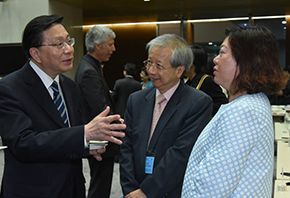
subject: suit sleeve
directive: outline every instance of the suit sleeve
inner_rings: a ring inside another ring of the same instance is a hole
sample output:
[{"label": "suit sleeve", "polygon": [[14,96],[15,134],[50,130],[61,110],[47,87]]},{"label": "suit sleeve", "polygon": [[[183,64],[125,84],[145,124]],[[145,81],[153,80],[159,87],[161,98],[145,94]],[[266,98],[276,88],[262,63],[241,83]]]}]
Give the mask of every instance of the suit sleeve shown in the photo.
[{"label": "suit sleeve", "polygon": [[118,99],[118,98],[119,92],[118,94],[119,91],[118,86],[119,88],[118,83],[116,80],[113,90],[112,95],[112,96],[115,103],[117,103]]},{"label": "suit sleeve", "polygon": [[161,197],[165,195],[170,193],[170,191],[181,185],[185,171],[188,159],[194,144],[202,130],[209,121],[211,116],[212,108],[212,101],[210,97],[203,95],[193,102],[186,105],[186,109],[190,108],[189,110],[183,109],[185,116],[177,137],[172,146],[167,150],[165,154],[161,159],[157,166],[154,167],[153,174],[147,176],[140,186],[143,192],[149,197]]},{"label": "suit sleeve", "polygon": [[82,90],[87,102],[91,109],[91,112],[95,112],[97,114],[96,115],[103,111],[106,107],[107,106],[105,89],[103,87],[102,76],[101,76],[94,70],[86,70],[83,75],[80,84]]},{"label": "suit sleeve", "polygon": [[122,139],[123,143],[120,148],[121,149],[120,154],[120,180],[124,196],[135,190],[140,188],[135,176],[134,159],[132,136],[130,132],[131,130],[132,132],[133,123],[134,121],[132,113],[132,96],[129,96],[127,104],[127,108],[125,114],[126,133],[126,136]]},{"label": "suit sleeve", "polygon": [[[8,146],[8,149],[4,152],[11,152],[16,159],[22,162],[36,163],[41,162],[56,162],[79,158],[87,156],[89,154],[88,150],[84,148],[84,126],[80,126],[68,128],[61,128],[54,122],[45,119],[47,116],[45,112],[38,112],[40,113],[32,116],[36,117],[30,117],[29,108],[33,108],[32,106],[23,104],[23,101],[19,99],[22,97],[9,87],[1,83],[0,86],[0,134],[2,138],[3,144]],[[42,130],[37,130],[34,126],[37,119],[37,125],[41,125]]]}]

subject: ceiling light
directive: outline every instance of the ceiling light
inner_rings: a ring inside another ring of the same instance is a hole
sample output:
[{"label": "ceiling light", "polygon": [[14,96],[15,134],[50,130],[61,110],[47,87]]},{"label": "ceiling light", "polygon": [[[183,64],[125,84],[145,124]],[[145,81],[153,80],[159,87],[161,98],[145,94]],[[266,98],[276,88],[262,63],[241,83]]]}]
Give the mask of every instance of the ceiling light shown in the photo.
[{"label": "ceiling light", "polygon": [[[123,23],[107,24],[97,24],[95,25],[101,26],[121,26],[136,25],[144,25],[159,24],[174,24],[181,23],[181,21],[158,21],[160,22],[156,21],[158,22],[145,22],[129,23]],[[90,28],[94,26],[94,25],[83,25],[83,27]]]},{"label": "ceiling light", "polygon": [[283,20],[282,23],[283,24],[287,24],[287,21]]},{"label": "ceiling light", "polygon": [[235,18],[227,18],[211,19],[203,19],[193,20],[189,20],[186,22],[192,23],[207,22],[219,22],[228,21],[243,20],[248,20],[248,17],[239,17]]},{"label": "ceiling light", "polygon": [[208,41],[208,45],[211,45],[209,46],[213,45],[213,42],[210,41],[209,43]]},{"label": "ceiling light", "polygon": [[[84,28],[90,28],[94,26],[94,25],[103,26],[122,26],[135,25],[139,25],[164,24],[174,24],[181,23],[181,21],[179,20],[177,21],[164,21],[146,22],[127,23],[103,24],[85,25],[81,26]],[[210,19],[206,19],[188,20],[184,20],[184,22],[192,23],[196,23],[215,22],[219,22],[232,21],[245,20],[249,20],[249,17],[237,17],[235,18],[224,18]],[[290,17],[290,15],[279,15],[277,16],[260,16],[252,17],[253,21],[255,19],[270,19],[283,18]],[[150,0],[146,0],[148,1],[150,1]]]},{"label": "ceiling light", "polygon": [[260,16],[252,17],[252,19],[270,19],[283,18],[290,17],[290,15],[279,15],[275,16]]},{"label": "ceiling light", "polygon": [[144,2],[149,2],[151,0],[144,0]]}]

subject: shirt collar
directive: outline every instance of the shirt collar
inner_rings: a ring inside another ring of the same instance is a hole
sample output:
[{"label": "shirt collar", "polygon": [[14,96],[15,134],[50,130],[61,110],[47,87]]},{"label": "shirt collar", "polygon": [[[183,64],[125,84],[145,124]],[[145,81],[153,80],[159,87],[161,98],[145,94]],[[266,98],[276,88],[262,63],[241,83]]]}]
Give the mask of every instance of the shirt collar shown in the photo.
[{"label": "shirt collar", "polygon": [[95,62],[95,64],[97,64],[100,68],[101,63],[95,58],[91,55],[87,53],[87,56]]},{"label": "shirt collar", "polygon": [[[164,93],[163,94],[163,95],[166,99],[166,101],[169,101],[172,96],[176,90],[180,83],[180,81],[177,81],[179,82],[167,91]],[[157,88],[156,90],[156,97],[161,94]]]},{"label": "shirt collar", "polygon": [[47,89],[50,87],[54,80],[58,82],[56,83],[59,83],[59,75],[57,75],[55,79],[53,79],[42,70],[32,61],[29,62],[29,63],[32,68],[37,74],[40,78]]}]

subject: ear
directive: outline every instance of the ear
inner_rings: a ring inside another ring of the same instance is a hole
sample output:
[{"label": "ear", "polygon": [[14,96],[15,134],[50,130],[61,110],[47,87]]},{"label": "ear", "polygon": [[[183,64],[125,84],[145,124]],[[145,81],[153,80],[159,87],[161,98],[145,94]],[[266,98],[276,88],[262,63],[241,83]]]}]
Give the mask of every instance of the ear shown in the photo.
[{"label": "ear", "polygon": [[177,77],[180,78],[183,73],[185,70],[185,66],[178,66],[176,70]]},{"label": "ear", "polygon": [[94,43],[95,49],[99,49],[98,50],[100,49],[100,44]]},{"label": "ear", "polygon": [[37,63],[41,63],[40,53],[38,49],[34,47],[30,48],[29,52],[33,60],[34,59]]}]

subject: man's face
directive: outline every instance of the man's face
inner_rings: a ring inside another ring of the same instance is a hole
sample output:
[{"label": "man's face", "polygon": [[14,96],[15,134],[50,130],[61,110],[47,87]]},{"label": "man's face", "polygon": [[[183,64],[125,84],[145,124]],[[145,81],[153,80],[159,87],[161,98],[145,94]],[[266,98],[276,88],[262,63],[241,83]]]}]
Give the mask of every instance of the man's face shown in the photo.
[{"label": "man's face", "polygon": [[101,62],[105,62],[109,61],[110,58],[114,51],[116,51],[116,49],[114,43],[114,39],[110,37],[109,37],[107,41],[101,44],[95,44],[97,49],[98,55],[98,61]]},{"label": "man's face", "polygon": [[185,68],[184,66],[172,67],[170,63],[170,59],[173,51],[171,48],[165,48],[155,47],[153,46],[149,53],[148,60],[150,62],[147,66],[148,75],[152,82],[154,86],[155,87],[162,93],[164,93],[177,84]]},{"label": "man's face", "polygon": [[36,64],[46,73],[51,77],[54,79],[58,74],[71,70],[73,66],[73,61],[74,49],[73,47],[68,45],[67,43],[64,48],[65,49],[59,49],[55,46],[48,46],[46,45],[56,44],[56,43],[66,41],[70,39],[70,37],[68,33],[64,27],[60,24],[55,24],[45,31],[43,33],[43,41],[42,45],[46,46],[41,46],[37,48],[37,57]]}]

